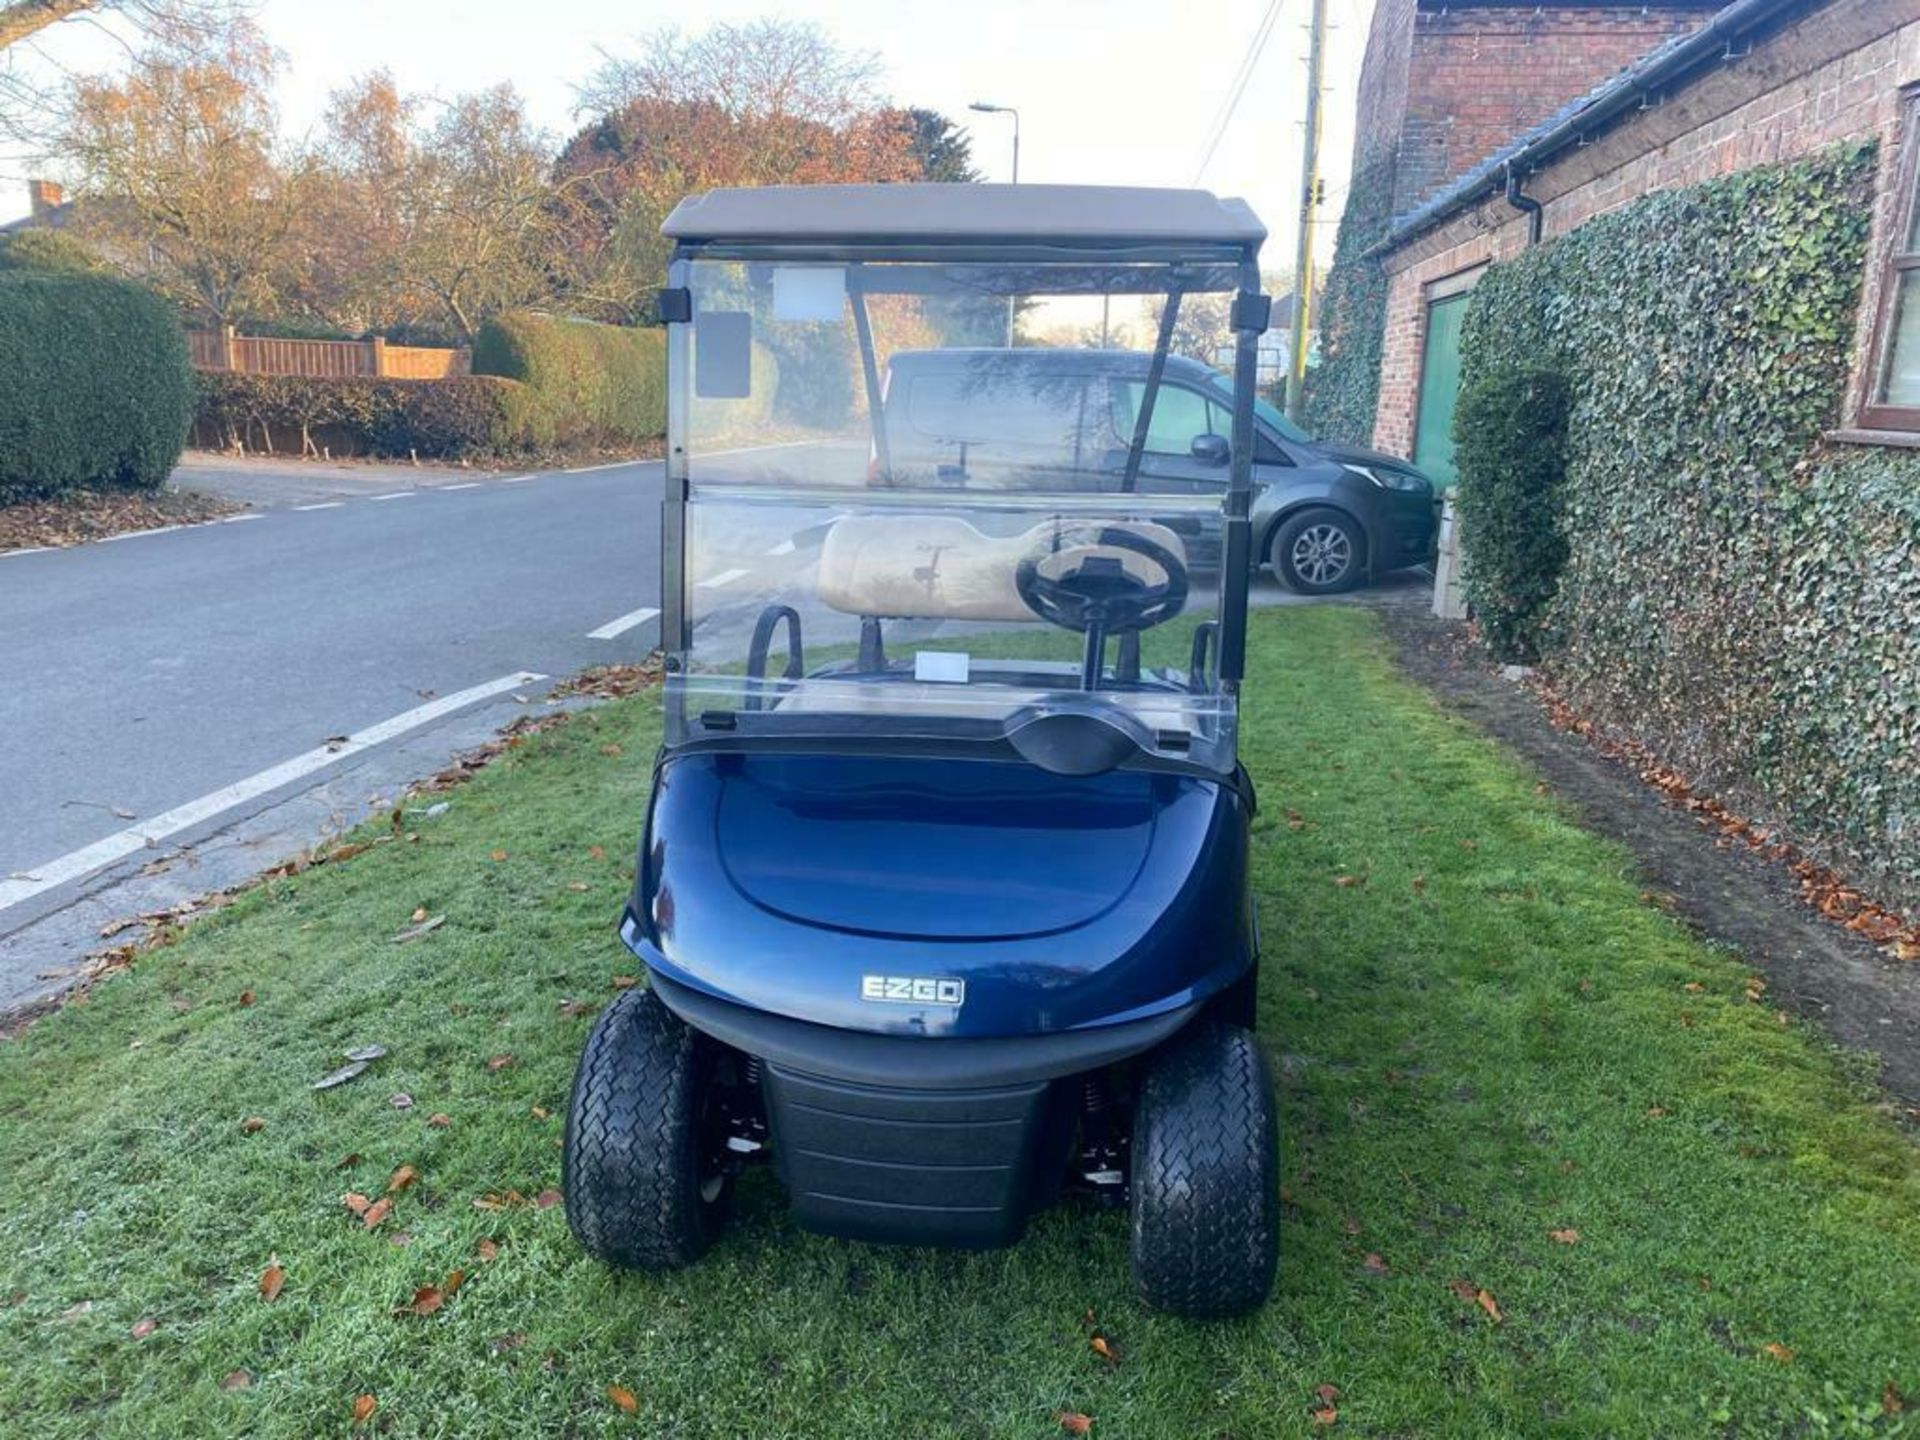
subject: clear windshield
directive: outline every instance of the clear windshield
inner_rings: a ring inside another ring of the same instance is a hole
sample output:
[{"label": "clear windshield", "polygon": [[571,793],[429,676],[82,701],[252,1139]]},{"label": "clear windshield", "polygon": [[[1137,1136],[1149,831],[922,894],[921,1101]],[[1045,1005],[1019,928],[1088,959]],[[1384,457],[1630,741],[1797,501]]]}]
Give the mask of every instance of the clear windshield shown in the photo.
[{"label": "clear windshield", "polygon": [[[676,434],[689,474],[682,601],[691,637],[669,684],[670,742],[746,733],[808,737],[844,734],[936,741],[1005,738],[1037,719],[1070,712],[1096,716],[1131,740],[1137,753],[1229,770],[1235,745],[1233,700],[1216,678],[1232,398],[1200,367],[1168,365],[1145,417],[1152,359],[1174,276],[1166,266],[796,264],[701,260],[687,267],[695,320],[676,340]],[[1231,289],[1232,271],[1185,269],[1186,289]]]}]

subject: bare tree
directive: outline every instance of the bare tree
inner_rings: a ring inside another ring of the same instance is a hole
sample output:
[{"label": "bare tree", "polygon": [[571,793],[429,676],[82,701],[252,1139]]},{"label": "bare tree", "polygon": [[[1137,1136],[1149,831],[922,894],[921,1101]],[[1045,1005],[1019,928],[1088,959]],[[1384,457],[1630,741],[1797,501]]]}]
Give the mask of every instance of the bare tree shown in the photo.
[{"label": "bare tree", "polygon": [[65,72],[47,47],[56,33],[80,24],[101,27],[106,17],[120,17],[127,23],[110,32],[125,43],[141,36],[205,39],[246,14],[252,0],[0,0],[0,139],[38,152],[48,149],[57,129],[61,84]]},{"label": "bare tree", "polygon": [[108,257],[218,325],[267,308],[296,258],[290,241],[307,177],[304,163],[279,155],[272,89],[279,59],[252,22],[239,19],[206,44],[182,33],[162,38],[140,53],[125,78],[91,78],[73,84],[62,149],[81,178],[80,226]]},{"label": "bare tree", "polygon": [[404,169],[400,192],[403,235],[397,260],[402,287],[432,301],[462,338],[470,340],[482,322],[497,312],[547,297],[553,285],[548,263],[557,224],[547,142],[528,120],[520,97],[509,84],[457,98],[418,140]]}]

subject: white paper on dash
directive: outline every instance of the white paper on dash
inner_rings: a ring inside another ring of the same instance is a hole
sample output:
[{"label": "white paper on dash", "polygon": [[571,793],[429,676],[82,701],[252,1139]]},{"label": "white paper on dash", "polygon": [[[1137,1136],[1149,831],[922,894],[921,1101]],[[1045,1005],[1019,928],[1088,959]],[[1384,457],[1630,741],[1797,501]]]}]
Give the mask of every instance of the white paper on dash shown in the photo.
[{"label": "white paper on dash", "polygon": [[916,651],[915,656],[915,680],[922,682],[951,683],[967,683],[970,677],[970,655],[964,652]]}]

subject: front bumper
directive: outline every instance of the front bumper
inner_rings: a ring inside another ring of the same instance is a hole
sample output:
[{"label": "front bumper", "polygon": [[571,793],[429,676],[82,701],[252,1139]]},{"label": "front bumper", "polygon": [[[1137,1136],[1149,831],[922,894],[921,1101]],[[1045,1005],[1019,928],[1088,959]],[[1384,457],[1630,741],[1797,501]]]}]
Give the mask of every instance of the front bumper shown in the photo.
[{"label": "front bumper", "polygon": [[1144,1053],[1175,1034],[1203,1008],[1197,1004],[1144,1020],[1069,1032],[1004,1039],[924,1038],[863,1034],[762,1013],[702,994],[655,973],[652,984],[662,1000],[691,1027],[762,1062],[761,1083],[776,1169],[789,1191],[795,1219],[807,1229],[862,1241],[984,1248],[1010,1244],[1020,1236],[1032,1211],[1052,1201],[1068,1162],[1080,1096],[1072,1078]]}]

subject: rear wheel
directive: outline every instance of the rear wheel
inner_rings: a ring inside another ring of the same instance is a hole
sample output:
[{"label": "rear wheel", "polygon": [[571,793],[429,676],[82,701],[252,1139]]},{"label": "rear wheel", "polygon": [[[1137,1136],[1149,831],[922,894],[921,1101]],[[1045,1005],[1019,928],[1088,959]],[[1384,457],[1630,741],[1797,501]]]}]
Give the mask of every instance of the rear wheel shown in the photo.
[{"label": "rear wheel", "polygon": [[676,1016],[649,990],[622,992],[597,1018],[575,1076],[564,1145],[564,1195],[569,1226],[583,1247],[598,1258],[619,1265],[655,1270],[684,1267],[705,1252],[719,1229],[731,1195],[713,1086],[714,1048]]},{"label": "rear wheel", "polygon": [[1234,1026],[1210,1025],[1176,1041],[1149,1062],[1136,1102],[1130,1191],[1132,1267],[1137,1291],[1148,1306],[1199,1319],[1233,1315],[1257,1309],[1270,1294],[1277,1261],[1279,1217],[1277,1131],[1271,1084],[1264,1058],[1250,1032]]},{"label": "rear wheel", "polygon": [[1276,576],[1290,589],[1301,594],[1315,595],[1345,592],[1358,583],[1363,573],[1364,536],[1358,523],[1343,512],[1327,507],[1314,507],[1291,516],[1276,529],[1268,556]]}]

